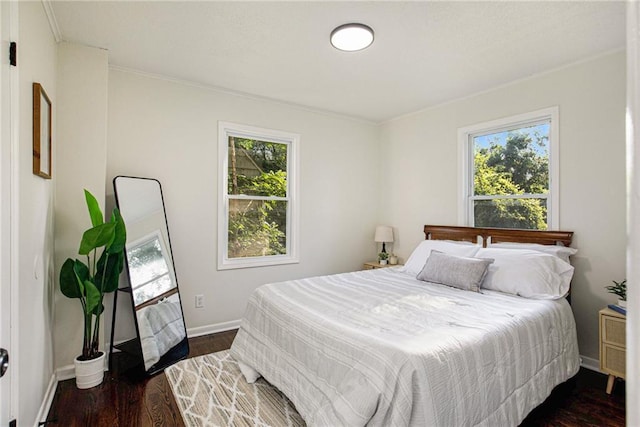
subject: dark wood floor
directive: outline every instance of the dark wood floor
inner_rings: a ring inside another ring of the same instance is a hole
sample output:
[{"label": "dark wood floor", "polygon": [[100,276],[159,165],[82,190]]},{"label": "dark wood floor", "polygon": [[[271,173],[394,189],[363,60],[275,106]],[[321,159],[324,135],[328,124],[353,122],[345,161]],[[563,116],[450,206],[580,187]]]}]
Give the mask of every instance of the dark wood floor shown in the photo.
[{"label": "dark wood floor", "polygon": [[[103,384],[88,390],[78,390],[75,386],[75,380],[67,380],[59,383],[47,420],[46,426],[62,426],[66,427],[81,426],[102,427],[164,426],[177,427],[184,426],[165,375],[162,373],[150,378],[137,379],[124,374],[123,367],[127,365],[126,357],[119,355],[112,371],[106,373]],[[558,387],[547,400],[527,417],[521,426],[624,426],[625,406],[624,382],[617,383],[611,397],[605,393],[606,376],[582,368],[578,375],[571,381]],[[235,330],[212,335],[189,339],[191,357],[228,349],[235,336]]]}]

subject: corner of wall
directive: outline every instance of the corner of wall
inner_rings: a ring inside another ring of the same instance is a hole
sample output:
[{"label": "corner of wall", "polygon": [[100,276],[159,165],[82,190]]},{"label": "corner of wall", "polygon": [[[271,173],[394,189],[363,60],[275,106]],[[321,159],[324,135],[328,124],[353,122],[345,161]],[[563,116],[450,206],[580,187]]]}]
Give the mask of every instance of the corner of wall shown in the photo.
[{"label": "corner of wall", "polygon": [[[83,196],[83,189],[91,191],[104,207],[106,182],[106,155],[108,51],[69,43],[60,43],[58,51],[58,92],[57,115],[58,143],[55,148],[57,161],[56,173],[55,204],[56,225],[55,230],[55,270],[58,272],[65,258],[77,256],[77,246],[83,232],[90,224]],[[54,335],[55,368],[71,364],[80,351],[82,343],[81,312],[77,302],[64,298],[60,292],[56,292]]]}]

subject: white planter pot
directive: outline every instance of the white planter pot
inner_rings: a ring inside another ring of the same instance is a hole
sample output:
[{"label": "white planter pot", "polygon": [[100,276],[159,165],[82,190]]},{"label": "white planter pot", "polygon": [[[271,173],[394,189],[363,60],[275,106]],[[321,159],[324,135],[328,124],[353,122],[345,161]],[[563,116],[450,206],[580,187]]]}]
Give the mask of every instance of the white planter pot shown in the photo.
[{"label": "white planter pot", "polygon": [[618,306],[626,308],[627,306],[627,301],[625,300],[620,300],[619,298],[618,302]]},{"label": "white planter pot", "polygon": [[104,376],[104,366],[105,354],[103,351],[100,356],[94,359],[84,361],[80,361],[77,357],[74,361],[75,366],[76,382],[77,388],[82,389],[86,389],[94,387],[102,383]]},{"label": "white planter pot", "polygon": [[387,264],[387,260],[379,260],[380,265],[385,265]]}]

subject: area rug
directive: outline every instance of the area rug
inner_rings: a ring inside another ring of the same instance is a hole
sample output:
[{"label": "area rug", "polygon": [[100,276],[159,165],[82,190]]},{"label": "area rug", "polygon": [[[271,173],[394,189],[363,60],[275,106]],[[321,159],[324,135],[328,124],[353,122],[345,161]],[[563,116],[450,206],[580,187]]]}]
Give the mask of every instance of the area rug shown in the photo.
[{"label": "area rug", "polygon": [[305,422],[296,411],[292,403],[277,389],[261,378],[253,384],[248,384],[242,374],[236,361],[230,355],[227,350],[184,360],[166,369],[165,372],[186,426],[191,427],[218,426],[271,426],[275,427],[288,426],[292,427],[305,426]]}]

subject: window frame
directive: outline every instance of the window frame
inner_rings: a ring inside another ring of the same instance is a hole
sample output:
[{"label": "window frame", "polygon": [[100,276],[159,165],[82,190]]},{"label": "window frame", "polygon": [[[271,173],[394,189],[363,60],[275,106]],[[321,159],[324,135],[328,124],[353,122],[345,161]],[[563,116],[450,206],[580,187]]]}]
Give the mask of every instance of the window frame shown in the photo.
[{"label": "window frame", "polygon": [[[300,135],[294,133],[229,122],[219,121],[218,126],[218,164],[219,168],[218,207],[218,252],[217,269],[221,270],[257,267],[299,263],[299,198],[298,171],[299,167],[298,150]],[[236,195],[231,197],[228,193],[228,141],[230,136],[283,144],[287,145],[287,197],[275,197]],[[228,251],[229,200],[233,198],[248,200],[287,200],[286,254],[255,257],[229,258]]]},{"label": "window frame", "polygon": [[[133,283],[131,283],[132,298],[136,307],[146,303],[154,298],[151,298],[140,303],[136,303],[133,293],[134,290],[142,288],[162,277],[168,275],[173,286],[165,292],[167,292],[177,287],[175,272],[173,269],[173,264],[171,259],[166,255],[169,254],[165,240],[160,230],[155,230],[139,238],[132,242],[126,244],[126,249],[127,257],[130,258],[129,253],[133,250],[141,247],[147,244],[157,240],[160,246],[162,256],[167,267],[167,272],[143,283],[134,287]],[[129,276],[131,276],[130,269],[129,271]]]},{"label": "window frame", "polygon": [[[517,115],[458,128],[459,176],[461,180],[459,184],[458,225],[474,226],[473,203],[477,199],[473,194],[473,157],[474,153],[473,146],[473,137],[483,134],[487,134],[522,127],[544,121],[550,121],[549,138],[549,192],[547,198],[547,230],[558,230],[560,226],[559,215],[559,108],[555,106]],[[536,195],[524,195],[528,198],[536,198]]]}]

